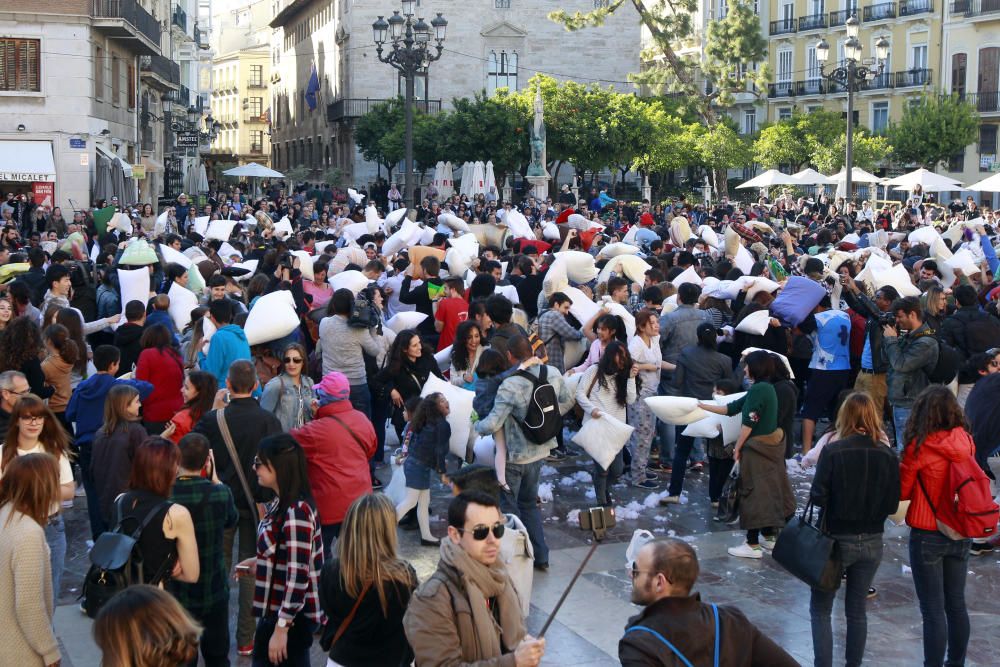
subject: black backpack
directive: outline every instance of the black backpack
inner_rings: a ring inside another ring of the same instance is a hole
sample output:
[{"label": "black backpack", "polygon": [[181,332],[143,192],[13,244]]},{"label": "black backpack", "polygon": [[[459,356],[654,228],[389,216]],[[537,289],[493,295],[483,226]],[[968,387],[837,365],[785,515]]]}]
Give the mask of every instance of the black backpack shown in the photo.
[{"label": "black backpack", "polygon": [[1000,346],[1000,320],[984,313],[978,313],[970,319],[961,318],[964,323],[964,352],[970,356],[974,354],[985,352],[989,349]]},{"label": "black backpack", "polygon": [[350,315],[347,322],[348,326],[355,328],[363,328],[368,329],[376,327],[380,325],[380,319],[378,311],[373,302],[372,291],[373,287],[365,287],[355,298]]},{"label": "black backpack", "polygon": [[541,445],[545,444],[557,436],[563,427],[563,421],[555,388],[547,380],[547,366],[541,364],[538,378],[526,370],[518,371],[515,375],[528,379],[532,384],[532,388],[524,420],[516,420],[528,440],[534,444]]},{"label": "black backpack", "polygon": [[938,354],[936,363],[925,371],[929,381],[936,384],[948,384],[957,377],[958,372],[962,365],[964,357],[961,351],[945,342],[939,338],[935,338],[938,346]]},{"label": "black backpack", "polygon": [[170,501],[165,500],[154,506],[133,532],[124,531],[123,524],[128,520],[136,521],[134,517],[122,518],[125,494],[116,500],[117,525],[113,530],[101,533],[90,552],[91,565],[85,578],[81,594],[83,611],[91,618],[95,618],[104,604],[116,594],[132,585],[143,584],[158,585],[173,568],[173,559],[167,558],[151,581],[143,581],[143,558],[138,543],[143,531],[154,517],[158,516],[163,508],[170,505]]}]

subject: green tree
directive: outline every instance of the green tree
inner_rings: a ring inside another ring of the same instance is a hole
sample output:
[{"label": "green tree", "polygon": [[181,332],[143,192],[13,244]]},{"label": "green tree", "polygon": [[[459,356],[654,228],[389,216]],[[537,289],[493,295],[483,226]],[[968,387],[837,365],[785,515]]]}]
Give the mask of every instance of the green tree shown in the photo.
[{"label": "green tree", "polygon": [[895,157],[905,164],[917,164],[931,170],[960,152],[976,140],[979,123],[978,115],[974,106],[956,95],[925,94],[918,104],[906,106],[901,121],[891,124],[887,135],[893,147]]},{"label": "green tree", "polygon": [[745,166],[752,162],[751,148],[747,142],[736,132],[726,124],[721,123],[711,128],[700,128],[695,140],[695,145],[700,163],[717,174],[725,174],[728,170]]},{"label": "green tree", "polygon": [[[737,94],[745,93],[759,96],[771,78],[767,62],[767,43],[762,34],[759,19],[754,13],[748,0],[731,0],[726,17],[709,25],[702,49],[686,49],[693,55],[683,55],[680,50],[691,46],[698,38],[693,29],[692,16],[702,8],[698,0],[671,0],[653,3],[642,0],[611,0],[607,5],[590,11],[570,14],[563,10],[551,12],[549,18],[562,24],[570,31],[603,25],[607,18],[624,7],[632,7],[651,37],[653,45],[643,55],[643,62],[660,63],[630,77],[635,83],[665,88],[680,94],[679,99],[712,131],[728,116],[721,110],[731,104]],[[717,171],[713,174],[719,194],[726,194],[726,174]],[[760,63],[756,69],[746,66],[752,63]]]},{"label": "green tree", "polygon": [[702,127],[696,123],[686,123],[674,116],[668,114],[663,110],[654,108],[650,114],[654,129],[645,142],[642,151],[633,159],[632,168],[645,176],[654,172],[669,172],[700,163],[702,158],[698,148],[698,138],[704,131]]},{"label": "green tree", "polygon": [[817,110],[809,113],[796,113],[791,118],[779,121],[762,129],[753,146],[754,160],[768,168],[776,168],[780,165],[790,165],[796,171],[812,161],[812,146],[832,146],[844,133],[845,121],[837,112],[826,110]]},{"label": "green tree", "polygon": [[[853,166],[866,170],[871,171],[881,162],[888,160],[892,153],[893,148],[885,137],[879,136],[872,136],[862,129],[854,131],[853,140]],[[811,163],[820,171],[829,174],[836,172],[845,166],[846,156],[846,133],[841,133],[835,141],[823,143],[814,138],[810,140],[809,150]]]},{"label": "green tree", "polygon": [[472,98],[453,99],[453,111],[443,118],[438,130],[441,146],[440,155],[446,155],[454,163],[480,160],[493,162],[495,175],[499,186],[507,175],[518,170],[529,154],[527,126],[529,108],[519,96],[500,89],[493,97],[488,97],[483,93],[478,93]]},{"label": "green tree", "polygon": [[404,112],[402,98],[395,98],[375,106],[356,121],[353,134],[355,142],[365,159],[387,168],[390,181],[393,169],[405,156],[403,143],[395,137],[391,137],[395,130],[404,123]]}]

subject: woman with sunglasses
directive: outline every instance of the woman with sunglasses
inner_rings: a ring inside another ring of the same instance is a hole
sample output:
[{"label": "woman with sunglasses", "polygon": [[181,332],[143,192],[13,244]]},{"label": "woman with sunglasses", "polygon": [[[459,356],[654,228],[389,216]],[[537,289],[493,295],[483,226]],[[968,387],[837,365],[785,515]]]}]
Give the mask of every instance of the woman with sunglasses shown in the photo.
[{"label": "woman with sunglasses", "polygon": [[283,433],[266,437],[260,441],[253,465],[259,486],[272,491],[275,495],[257,529],[257,555],[240,563],[236,572],[255,577],[254,613],[259,619],[254,637],[252,667],[310,667],[309,653],[314,632],[325,620],[319,602],[319,576],[324,557],[320,524],[307,473],[307,463],[304,451],[291,435]]},{"label": "woman with sunglasses", "polygon": [[50,551],[50,560],[54,595],[58,598],[65,561],[67,545],[64,522],[61,512],[61,501],[73,501],[75,485],[69,459],[69,437],[59,420],[38,396],[27,393],[16,402],[12,411],[5,441],[0,448],[0,479],[4,474],[5,470],[16,457],[36,453],[46,453],[58,460],[60,498],[53,501],[49,509],[45,535]]},{"label": "woman with sunglasses", "polygon": [[316,399],[313,380],[305,372],[305,365],[308,359],[304,346],[298,343],[291,343],[285,347],[282,358],[282,371],[265,385],[260,402],[261,408],[273,412],[280,422],[285,432],[301,426],[311,420],[316,407],[315,403]]}]

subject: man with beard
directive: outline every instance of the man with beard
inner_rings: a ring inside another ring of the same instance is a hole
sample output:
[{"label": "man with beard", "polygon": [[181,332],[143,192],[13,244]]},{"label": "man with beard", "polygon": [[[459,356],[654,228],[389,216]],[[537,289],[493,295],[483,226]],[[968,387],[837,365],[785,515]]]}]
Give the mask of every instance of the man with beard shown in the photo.
[{"label": "man with beard", "polygon": [[699,573],[697,555],[692,547],[681,539],[668,538],[649,542],[641,548],[631,568],[632,590],[631,601],[645,608],[627,623],[625,634],[619,643],[619,659],[624,667],[674,665],[675,657],[685,664],[704,665],[716,664],[737,667],[792,667],[799,663],[765,635],[736,608],[703,603],[699,594],[691,592]]}]

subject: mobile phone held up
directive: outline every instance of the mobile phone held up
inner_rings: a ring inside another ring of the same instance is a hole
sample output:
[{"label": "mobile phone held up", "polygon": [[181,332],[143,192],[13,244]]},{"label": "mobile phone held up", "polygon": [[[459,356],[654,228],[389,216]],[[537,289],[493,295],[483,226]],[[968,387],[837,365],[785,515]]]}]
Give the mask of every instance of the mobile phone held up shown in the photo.
[{"label": "mobile phone held up", "polygon": [[592,532],[597,540],[603,539],[607,531],[613,528],[616,524],[615,510],[611,507],[593,507],[581,511],[579,515],[579,523],[582,530]]}]

